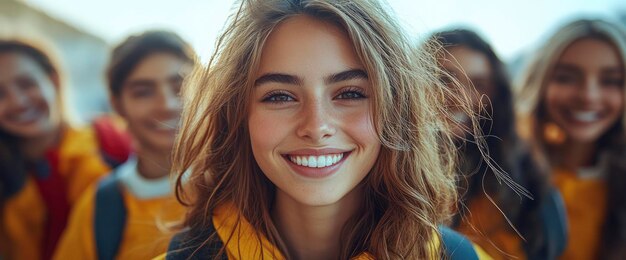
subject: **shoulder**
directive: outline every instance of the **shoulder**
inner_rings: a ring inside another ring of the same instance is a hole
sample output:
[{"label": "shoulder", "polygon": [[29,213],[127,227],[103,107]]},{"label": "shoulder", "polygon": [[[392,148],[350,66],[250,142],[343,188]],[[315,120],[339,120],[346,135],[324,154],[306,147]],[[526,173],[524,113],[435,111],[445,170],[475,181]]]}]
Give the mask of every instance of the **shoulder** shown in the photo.
[{"label": "shoulder", "polygon": [[439,229],[441,235],[441,239],[444,252],[448,259],[452,260],[479,259],[491,259],[480,247],[474,244],[468,239],[462,235],[445,226],[440,226]]}]

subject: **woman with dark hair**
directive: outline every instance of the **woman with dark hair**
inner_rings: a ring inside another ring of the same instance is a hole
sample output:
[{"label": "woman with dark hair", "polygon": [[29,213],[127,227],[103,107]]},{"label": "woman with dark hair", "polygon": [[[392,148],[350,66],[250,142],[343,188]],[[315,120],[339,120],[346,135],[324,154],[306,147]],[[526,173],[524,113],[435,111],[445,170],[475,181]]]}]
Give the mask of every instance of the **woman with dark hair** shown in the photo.
[{"label": "woman with dark hair", "polygon": [[181,105],[179,93],[181,89],[184,76],[188,74],[194,62],[195,56],[190,46],[174,33],[163,31],[149,31],[126,39],[113,50],[107,74],[111,102],[114,109],[127,125],[127,129],[132,136],[135,152],[126,162],[114,170],[112,174],[87,190],[72,213],[69,226],[59,245],[55,259],[149,259],[163,252],[166,248],[171,235],[159,228],[158,221],[170,221],[180,219],[185,211],[177,202],[172,192],[169,177],[171,162],[171,153],[179,123]]},{"label": "woman with dark hair", "polygon": [[541,207],[550,203],[550,196],[546,175],[531,159],[528,151],[516,134],[512,90],[504,66],[489,44],[473,31],[462,29],[436,32],[431,39],[438,41],[441,46],[438,56],[440,65],[452,78],[443,78],[444,82],[458,81],[465,89],[455,90],[467,92],[480,118],[479,123],[486,141],[490,157],[501,169],[509,174],[509,178],[526,189],[528,193],[518,194],[522,190],[504,185],[492,171],[471,136],[464,133],[472,127],[464,111],[454,111],[454,127],[461,146],[461,159],[459,182],[461,198],[458,204],[458,213],[454,218],[452,226],[478,244],[496,259],[550,259],[557,256],[556,252],[549,253],[547,249],[550,242],[544,231]]},{"label": "woman with dark hair", "polygon": [[529,140],[538,159],[552,171],[551,178],[554,184],[560,191],[565,201],[569,223],[570,236],[563,259],[624,259],[626,255],[626,148],[626,80],[626,33],[622,26],[602,20],[578,20],[565,25],[554,33],[536,54],[521,82],[521,99],[519,109],[522,114],[521,133]]},{"label": "woman with dark hair", "polygon": [[50,259],[61,234],[65,228],[70,209],[75,204],[85,188],[110,170],[101,157],[96,137],[92,129],[77,128],[70,125],[63,112],[62,78],[58,67],[44,48],[39,48],[32,44],[16,40],[0,40],[0,256],[10,259]]}]

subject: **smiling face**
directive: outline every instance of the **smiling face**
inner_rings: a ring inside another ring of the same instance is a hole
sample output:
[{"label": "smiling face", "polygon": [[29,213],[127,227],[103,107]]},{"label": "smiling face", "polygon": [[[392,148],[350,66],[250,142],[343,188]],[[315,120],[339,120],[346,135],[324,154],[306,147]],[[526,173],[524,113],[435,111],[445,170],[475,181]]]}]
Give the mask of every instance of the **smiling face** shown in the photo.
[{"label": "smiling face", "polygon": [[173,54],[165,53],[156,53],[148,56],[138,63],[123,84],[122,89],[118,97],[113,97],[113,102],[118,112],[125,120],[131,133],[142,149],[149,149],[161,153],[170,151],[173,146],[181,112],[181,104],[179,94],[184,75],[189,69],[189,64]]},{"label": "smiling face", "polygon": [[335,204],[355,189],[371,169],[379,154],[380,143],[374,130],[370,108],[372,87],[367,80],[367,75],[353,49],[350,39],[337,27],[306,16],[296,16],[280,23],[270,35],[264,47],[251,99],[248,124],[254,157],[263,172],[277,187],[277,196],[285,196],[303,205],[316,206]]},{"label": "smiling face", "polygon": [[56,129],[60,124],[60,111],[57,104],[57,88],[56,84],[53,80],[36,61],[26,55],[14,52],[8,52],[6,53],[0,53],[0,129],[14,136],[21,138],[33,138],[40,137]]},{"label": "smiling face", "polygon": [[611,45],[604,41],[589,38],[576,41],[567,48],[557,62],[548,83],[544,100],[549,118],[565,131],[569,141],[580,143],[594,143],[613,126],[618,122],[624,111],[624,66],[616,49]]},{"label": "smiling face", "polygon": [[[471,90],[472,86],[476,89],[477,93],[469,91],[471,100],[472,106],[477,108],[481,105],[489,105],[488,100],[493,98],[495,93],[495,85],[493,81],[493,72],[487,56],[481,52],[462,46],[449,47],[442,63],[443,68],[460,83],[463,87]],[[462,111],[454,111],[454,118],[459,125],[454,124],[453,132],[460,137],[466,135],[460,125],[464,125],[467,128],[471,127],[470,117]],[[481,95],[485,95],[488,99],[481,99]],[[447,85],[452,86],[452,84]]]}]

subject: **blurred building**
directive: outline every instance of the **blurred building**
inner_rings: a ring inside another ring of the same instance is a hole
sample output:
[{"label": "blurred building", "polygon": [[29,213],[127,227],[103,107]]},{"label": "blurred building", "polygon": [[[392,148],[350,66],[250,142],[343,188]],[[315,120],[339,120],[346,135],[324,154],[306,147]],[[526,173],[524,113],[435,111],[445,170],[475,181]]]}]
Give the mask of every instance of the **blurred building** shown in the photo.
[{"label": "blurred building", "polygon": [[109,47],[107,43],[99,37],[89,33],[63,21],[63,17],[52,17],[48,14],[30,5],[25,0],[0,0],[0,37],[7,37],[18,36],[37,39],[42,38],[53,44],[59,57],[64,74],[67,91],[65,91],[67,104],[71,117],[79,122],[84,122],[109,109],[107,94],[105,86],[104,70],[108,59]]}]

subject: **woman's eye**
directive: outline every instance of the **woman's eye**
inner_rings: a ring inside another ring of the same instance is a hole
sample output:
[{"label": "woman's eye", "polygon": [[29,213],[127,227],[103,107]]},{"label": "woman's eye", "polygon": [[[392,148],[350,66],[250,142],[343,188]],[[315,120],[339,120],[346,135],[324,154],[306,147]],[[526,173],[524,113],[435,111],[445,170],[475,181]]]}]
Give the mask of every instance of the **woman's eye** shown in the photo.
[{"label": "woman's eye", "polygon": [[286,93],[278,92],[274,92],[266,95],[262,100],[262,102],[271,103],[281,103],[295,101],[295,99],[293,97]]},{"label": "woman's eye", "polygon": [[561,84],[565,84],[570,85],[578,83],[579,79],[579,77],[571,74],[562,73],[558,73],[554,75],[553,80],[558,83]]},{"label": "woman's eye", "polygon": [[614,77],[613,78],[609,77],[605,77],[607,78],[602,78],[600,83],[604,86],[622,88],[624,84],[624,83],[623,79]]},{"label": "woman's eye", "polygon": [[131,93],[133,97],[138,98],[148,97],[153,95],[155,91],[154,90],[153,88],[147,87],[138,87],[134,89],[133,90]]},{"label": "woman's eye", "polygon": [[367,97],[360,89],[349,89],[344,91],[342,91],[338,96],[337,94],[336,99],[346,99],[351,100],[368,98]]}]

